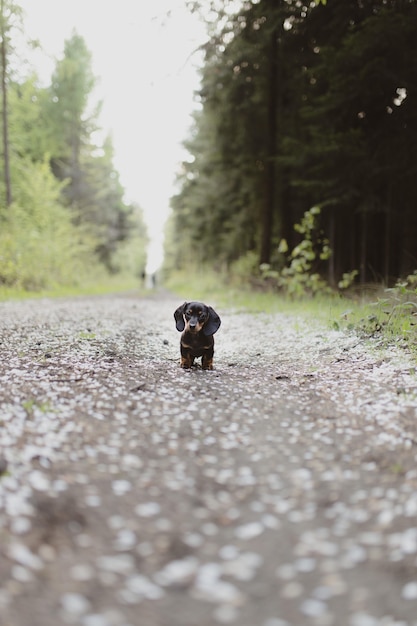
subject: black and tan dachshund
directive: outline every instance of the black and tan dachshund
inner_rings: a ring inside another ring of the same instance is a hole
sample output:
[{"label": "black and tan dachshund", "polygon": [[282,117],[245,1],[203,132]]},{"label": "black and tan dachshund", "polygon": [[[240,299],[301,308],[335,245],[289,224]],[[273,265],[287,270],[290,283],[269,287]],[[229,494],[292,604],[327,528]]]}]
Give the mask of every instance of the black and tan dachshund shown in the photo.
[{"label": "black and tan dachshund", "polygon": [[189,369],[194,363],[195,358],[202,357],[202,369],[209,370],[213,369],[214,340],[213,336],[219,328],[222,320],[212,307],[206,305],[200,302],[186,302],[174,311],[174,316],[177,330],[182,332],[180,344],[181,359],[180,364],[182,368]]}]

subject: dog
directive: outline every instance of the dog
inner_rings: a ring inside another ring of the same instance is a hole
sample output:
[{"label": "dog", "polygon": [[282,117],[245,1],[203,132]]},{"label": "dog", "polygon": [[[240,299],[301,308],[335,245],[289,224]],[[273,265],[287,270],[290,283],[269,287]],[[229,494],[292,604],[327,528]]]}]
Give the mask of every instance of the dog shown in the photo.
[{"label": "dog", "polygon": [[199,302],[186,302],[175,310],[174,315],[177,330],[182,333],[180,343],[180,351],[181,355],[180,366],[185,369],[189,369],[193,366],[195,358],[202,357],[202,369],[207,370],[213,370],[214,339],[213,336],[218,330],[221,324],[221,320],[219,316],[212,307]]}]

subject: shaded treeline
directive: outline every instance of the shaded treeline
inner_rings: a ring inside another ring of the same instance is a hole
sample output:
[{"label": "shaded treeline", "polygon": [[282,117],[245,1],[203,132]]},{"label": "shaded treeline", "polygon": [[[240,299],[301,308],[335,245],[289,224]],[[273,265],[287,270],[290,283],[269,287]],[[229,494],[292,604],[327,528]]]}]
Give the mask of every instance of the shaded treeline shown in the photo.
[{"label": "shaded treeline", "polygon": [[146,234],[140,208],[124,202],[124,191],[114,165],[112,141],[102,133],[99,125],[100,103],[94,105],[94,89],[96,80],[92,72],[92,59],[84,39],[75,33],[63,45],[63,54],[56,62],[49,85],[43,86],[15,43],[24,33],[20,7],[10,0],[2,0],[1,34],[3,148],[1,161],[3,172],[0,184],[0,284],[32,290],[56,285],[77,284],[96,275],[104,277],[108,273],[139,272],[145,263]]},{"label": "shaded treeline", "polygon": [[178,193],[172,200],[172,216],[169,224],[167,250],[169,267],[181,267],[191,262],[229,265],[246,259],[256,259],[253,270],[263,263],[279,266],[278,242],[284,237],[291,249],[298,241],[293,226],[311,206],[321,207],[321,224],[333,253],[323,270],[332,285],[346,272],[357,268],[361,281],[389,281],[417,268],[417,2],[413,0],[328,0],[326,5],[289,0],[245,1],[238,15],[227,15],[229,3],[223,2],[219,15],[221,27],[212,32],[205,49],[205,61],[192,134],[185,143],[190,155],[178,179]]}]

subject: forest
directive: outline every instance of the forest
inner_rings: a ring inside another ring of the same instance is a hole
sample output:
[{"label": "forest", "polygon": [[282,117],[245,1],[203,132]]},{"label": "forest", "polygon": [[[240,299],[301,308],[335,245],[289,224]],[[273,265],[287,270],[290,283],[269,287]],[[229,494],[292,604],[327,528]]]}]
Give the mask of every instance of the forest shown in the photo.
[{"label": "forest", "polygon": [[[19,5],[11,0],[2,0],[0,20],[1,55],[0,61],[2,137],[0,192],[0,288],[33,291],[63,286],[78,286],[88,281],[106,280],[110,276],[128,274],[139,276],[145,266],[147,235],[140,206],[125,203],[125,193],[115,168],[112,140],[103,133],[99,121],[101,103],[92,101],[96,79],[92,71],[92,57],[84,39],[75,32],[63,45],[63,55],[57,60],[49,84],[44,87],[27,59],[23,59],[16,43],[25,36],[23,14]],[[29,47],[39,46],[39,42],[28,42]]]},{"label": "forest", "polygon": [[[189,154],[179,174],[166,236],[166,268],[170,270],[194,266],[214,268],[251,277],[272,277],[276,282],[304,270],[337,288],[347,276],[359,283],[380,283],[388,286],[417,268],[417,0],[328,0],[324,2],[304,2],[300,0],[246,0],[235,14],[228,1],[212,3],[217,18],[208,23],[210,36],[204,48],[204,59],[192,130],[184,143]],[[207,16],[207,2],[189,2],[191,9]]]}]

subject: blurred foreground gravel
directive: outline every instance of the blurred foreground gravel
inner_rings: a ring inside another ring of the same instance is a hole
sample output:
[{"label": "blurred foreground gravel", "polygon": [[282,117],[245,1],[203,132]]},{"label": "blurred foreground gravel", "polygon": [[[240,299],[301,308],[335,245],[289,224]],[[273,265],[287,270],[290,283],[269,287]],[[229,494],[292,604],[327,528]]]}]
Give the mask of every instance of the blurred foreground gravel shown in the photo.
[{"label": "blurred foreground gravel", "polygon": [[0,626],[213,626],[220,624],[255,626],[417,626],[417,382],[413,360],[398,349],[386,350],[346,334],[284,315],[251,314],[218,309],[223,325],[216,337],[214,372],[179,369],[179,334],[174,328],[173,311],[182,301],[159,294],[146,298],[123,296],[0,303]]}]

